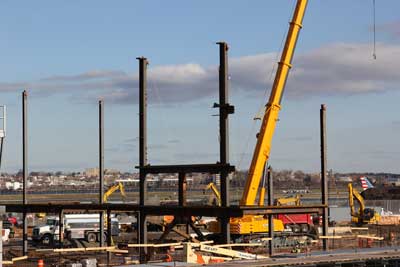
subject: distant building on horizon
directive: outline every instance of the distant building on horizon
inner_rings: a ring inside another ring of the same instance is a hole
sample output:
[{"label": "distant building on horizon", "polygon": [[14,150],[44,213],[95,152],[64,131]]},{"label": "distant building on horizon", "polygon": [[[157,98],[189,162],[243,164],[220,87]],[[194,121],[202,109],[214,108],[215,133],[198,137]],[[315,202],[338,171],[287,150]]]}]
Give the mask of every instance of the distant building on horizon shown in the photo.
[{"label": "distant building on horizon", "polygon": [[99,175],[99,168],[87,168],[86,170],[85,168],[84,174],[85,176],[90,177],[98,177]]},{"label": "distant building on horizon", "polygon": [[[98,177],[99,175],[99,168],[87,168],[86,170],[85,168],[84,175],[87,177]],[[119,175],[120,173],[120,171],[115,169],[105,169],[104,172],[105,175]]]}]

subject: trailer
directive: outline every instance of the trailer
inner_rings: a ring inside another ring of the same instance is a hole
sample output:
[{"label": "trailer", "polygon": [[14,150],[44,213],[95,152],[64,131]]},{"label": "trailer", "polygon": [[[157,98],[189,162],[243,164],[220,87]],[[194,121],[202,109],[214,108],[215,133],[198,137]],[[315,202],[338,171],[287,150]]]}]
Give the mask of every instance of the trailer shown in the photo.
[{"label": "trailer", "polygon": [[276,214],[276,219],[281,220],[283,223],[286,229],[290,229],[293,233],[310,233],[316,234],[316,231],[312,228],[314,228],[313,217],[311,214],[278,214],[277,216]]}]

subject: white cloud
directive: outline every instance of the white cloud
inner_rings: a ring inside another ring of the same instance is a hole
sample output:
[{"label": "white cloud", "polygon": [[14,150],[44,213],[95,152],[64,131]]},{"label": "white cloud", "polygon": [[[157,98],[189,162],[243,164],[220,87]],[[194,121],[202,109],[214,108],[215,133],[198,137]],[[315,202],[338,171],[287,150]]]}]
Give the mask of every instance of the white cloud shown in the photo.
[{"label": "white cloud", "polygon": [[[289,75],[288,87],[285,93],[287,97],[306,97],[314,95],[335,95],[364,94],[374,92],[380,92],[400,89],[400,76],[398,72],[400,65],[400,45],[377,44],[377,60],[372,59],[372,50],[370,44],[356,44],[336,43],[300,54],[295,54],[293,63],[294,67]],[[115,70],[96,70],[70,76],[62,75],[46,77],[38,81],[11,83],[7,82],[0,83],[0,91],[7,92],[24,89],[28,89],[34,94],[46,95],[54,93],[72,92],[75,97],[79,91],[79,97],[87,100],[102,97],[109,102],[120,103],[135,103],[138,95],[138,75]],[[153,101],[157,96],[166,102],[175,102],[190,101],[218,93],[218,77],[217,66],[211,66],[205,67],[194,63],[186,64],[150,67],[148,73],[149,101]],[[276,60],[276,54],[268,53],[230,59],[229,68],[231,86],[233,90],[250,93],[271,88],[272,79],[270,79],[271,69]]]},{"label": "white cloud", "polygon": [[400,46],[379,44],[377,46],[377,52],[378,56],[377,60],[372,59],[370,45],[362,44],[347,44],[341,43],[324,47],[298,56],[295,62],[295,67],[291,76],[290,87],[293,87],[289,94],[301,95],[314,94],[355,94],[377,92],[396,89],[400,83],[400,78],[396,72],[396,70],[400,65],[398,61],[400,58]]}]

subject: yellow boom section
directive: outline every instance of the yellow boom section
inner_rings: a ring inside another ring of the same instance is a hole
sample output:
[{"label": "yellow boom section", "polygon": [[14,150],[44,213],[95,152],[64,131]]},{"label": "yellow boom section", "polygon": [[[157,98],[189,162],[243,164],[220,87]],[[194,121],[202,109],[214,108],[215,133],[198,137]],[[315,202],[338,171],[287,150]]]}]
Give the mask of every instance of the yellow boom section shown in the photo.
[{"label": "yellow boom section", "polygon": [[240,204],[243,205],[254,205],[258,190],[265,162],[268,160],[270,153],[270,149],[273,135],[281,106],[280,105],[288,74],[291,67],[291,63],[299,32],[302,26],[302,22],[307,4],[307,0],[298,0],[296,7],[286,40],[284,49],[278,67],[269,100],[266,106],[266,111],[263,118],[261,128],[257,137],[257,141],[248,175]]},{"label": "yellow boom section", "polygon": [[216,186],[213,182],[210,182],[206,187],[203,192],[204,194],[205,192],[206,191],[211,189],[215,196],[219,207],[220,205],[221,207],[221,199],[220,192],[219,192],[217,187]]},{"label": "yellow boom section", "polygon": [[351,183],[348,183],[348,199],[350,210],[351,216],[357,216],[355,209],[354,202],[353,191],[353,187]]},{"label": "yellow boom section", "polygon": [[121,194],[124,199],[126,198],[126,195],[123,184],[120,182],[118,182],[118,183],[112,186],[104,193],[103,198],[103,202],[106,203],[107,203],[109,196],[113,194],[113,193],[119,189]]},{"label": "yellow boom section", "polygon": [[[357,218],[362,218],[364,214],[365,206],[364,199],[359,193],[356,189],[354,189],[351,183],[348,184],[349,198],[349,204],[351,212],[351,216]],[[358,209],[358,213],[355,209],[354,200],[355,198],[357,202],[359,207]]]}]

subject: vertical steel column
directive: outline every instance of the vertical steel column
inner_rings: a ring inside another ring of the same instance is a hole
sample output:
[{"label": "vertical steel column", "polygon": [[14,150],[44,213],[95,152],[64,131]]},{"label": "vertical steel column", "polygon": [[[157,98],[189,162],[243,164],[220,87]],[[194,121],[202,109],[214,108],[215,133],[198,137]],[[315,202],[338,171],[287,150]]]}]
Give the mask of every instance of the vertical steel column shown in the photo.
[{"label": "vertical steel column", "polygon": [[[139,167],[143,167],[147,165],[147,67],[148,63],[147,59],[143,57],[138,57],[139,63]],[[138,240],[139,244],[147,244],[147,228],[146,215],[138,212]],[[140,168],[139,177],[140,175],[139,188],[139,205],[144,206],[147,192],[146,179],[146,174],[143,169]],[[147,248],[139,248],[140,260],[141,264],[146,261]]]},{"label": "vertical steel column", "polygon": [[27,184],[28,170],[27,166],[28,162],[28,144],[27,121],[27,93],[25,89],[22,94],[22,122],[23,134],[22,132],[23,142],[23,203],[24,207],[23,218],[23,256],[27,255],[28,251],[28,245],[27,226],[27,222],[25,206],[27,203]]},{"label": "vertical steel column", "polygon": [[111,246],[112,244],[112,236],[111,219],[111,211],[109,210],[107,210],[107,246]]},{"label": "vertical steel column", "polygon": [[[112,237],[111,220],[111,211],[109,210],[107,210],[107,246],[111,246],[112,244]],[[111,265],[110,264],[111,258],[112,253],[111,252],[107,252],[107,266]]]},{"label": "vertical steel column", "polygon": [[[139,63],[139,167],[143,167],[147,165],[147,67],[148,63],[147,59],[143,57],[138,57]],[[140,168],[140,195],[139,204],[144,206],[145,202],[146,188],[145,173]]]},{"label": "vertical steel column", "polygon": [[[326,137],[326,106],[322,103],[320,111],[320,120],[321,154],[321,184],[322,200],[322,204],[327,206],[323,210],[323,226],[322,228],[324,237],[328,234],[328,181],[326,176],[327,168],[327,161],[326,152],[327,148]],[[329,249],[327,245],[328,241],[327,239],[323,239],[323,249],[325,250]]]},{"label": "vertical steel column", "polygon": [[184,172],[180,172],[178,175],[178,200],[179,206],[186,206],[186,200],[187,198],[186,189],[187,191],[186,175]]},{"label": "vertical steel column", "polygon": [[[3,261],[3,242],[4,241],[0,240],[0,262],[2,263]],[[0,232],[2,232],[3,226],[3,220],[0,220]],[[4,265],[2,264],[0,265],[1,267]]]},{"label": "vertical steel column", "polygon": [[[223,42],[218,42],[219,48],[220,65],[219,68],[219,104],[214,106],[219,106],[219,124],[220,146],[220,163],[225,164],[229,163],[229,126],[228,115],[233,113],[233,106],[230,106],[228,102],[228,60],[227,55],[228,51],[228,47],[227,43]],[[228,172],[222,171],[220,175],[221,191],[221,204],[224,208],[230,206],[229,187]],[[230,243],[230,231],[229,218],[220,218],[221,224],[221,230],[223,237],[223,243]]]},{"label": "vertical steel column", "polygon": [[[102,204],[104,203],[103,199],[104,193],[104,111],[103,100],[99,100],[99,203]],[[100,220],[100,231],[99,246],[102,247],[104,246],[104,211],[99,212]]]},{"label": "vertical steel column", "polygon": [[[229,126],[228,121],[228,117],[229,113],[227,112],[228,98],[228,66],[227,57],[228,45],[224,42],[218,42],[220,52],[219,81],[219,119],[220,141],[220,163],[224,164],[228,163],[229,159],[229,141],[228,128]],[[229,184],[227,178],[228,173],[222,172],[220,177],[221,183],[221,202],[222,206],[229,206]]]},{"label": "vertical steel column", "polygon": [[[267,187],[268,185],[267,192],[268,206],[273,206],[273,202],[274,198],[273,189],[272,170],[271,166],[269,166],[267,172]],[[274,234],[273,215],[268,215],[268,237],[272,239],[268,241],[269,247],[269,257],[273,256],[274,251],[273,250],[273,246],[274,246],[273,242]]]},{"label": "vertical steel column", "polygon": [[62,248],[63,246],[63,225],[64,227],[63,222],[64,224],[63,217],[63,210],[60,210],[59,215],[59,226],[58,224],[59,230],[59,247]]}]

